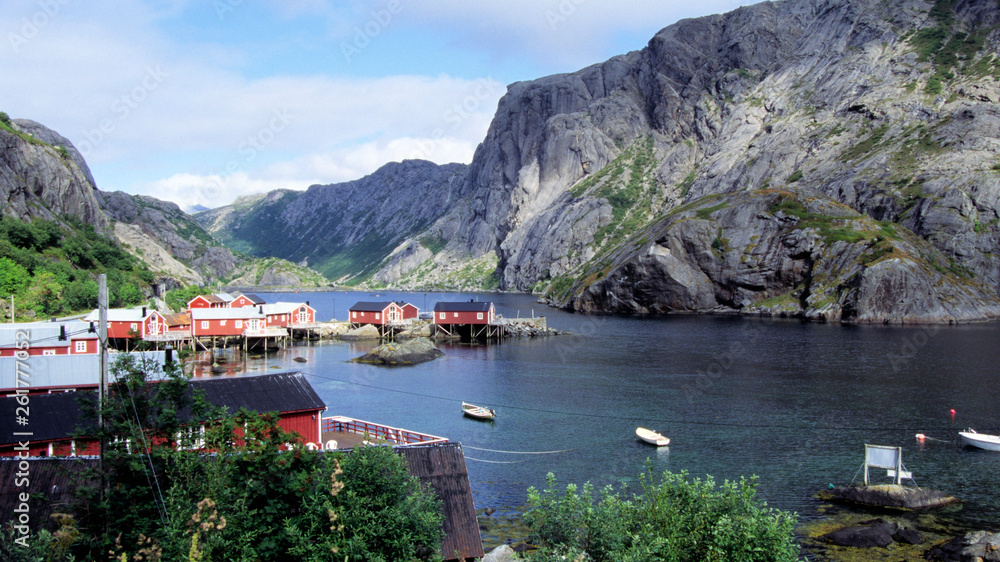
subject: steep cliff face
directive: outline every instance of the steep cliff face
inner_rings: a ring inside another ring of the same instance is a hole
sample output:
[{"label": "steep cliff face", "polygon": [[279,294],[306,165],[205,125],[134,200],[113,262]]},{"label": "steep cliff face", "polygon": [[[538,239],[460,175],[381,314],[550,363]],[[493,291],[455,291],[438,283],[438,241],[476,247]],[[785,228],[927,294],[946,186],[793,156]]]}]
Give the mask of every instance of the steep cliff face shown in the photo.
[{"label": "steep cliff face", "polygon": [[[699,205],[721,195],[731,208],[760,204],[734,195],[780,189],[808,192],[809,204],[842,205],[899,233],[898,258],[872,263],[861,260],[823,312],[801,298],[788,296],[785,313],[865,321],[993,318],[1000,281],[999,257],[1000,177],[996,151],[1000,145],[999,5],[967,1],[788,0],[745,7],[724,15],[682,21],[659,32],[644,49],[571,74],[511,85],[470,168],[465,199],[428,232],[453,235],[445,250],[430,255],[416,237],[403,245],[378,275],[386,282],[420,284],[411,272],[494,256],[502,289],[545,291],[553,304],[586,310],[659,311],[671,310],[752,309],[762,301],[802,292],[799,285],[812,277],[780,276],[766,285],[732,286],[740,268],[721,252],[669,257],[693,286],[677,281],[662,266],[650,267],[649,243],[638,233],[682,205]],[[810,263],[859,260],[860,245],[809,246]],[[661,234],[678,246],[700,247],[716,238],[702,228],[681,225]],[[769,271],[784,271],[786,254],[771,251],[758,266]],[[632,298],[638,286],[656,287],[660,297]],[[940,275],[957,275],[950,289]],[[721,238],[741,239],[731,232]]]},{"label": "steep cliff face", "polygon": [[457,198],[465,177],[466,167],[458,164],[440,166],[424,161],[406,161],[386,165],[367,177],[355,181],[329,185],[314,185],[304,192],[282,190],[237,201],[234,205],[197,214],[198,222],[228,246],[256,256],[278,256],[311,267],[333,280],[355,280],[365,278],[375,271],[384,258],[403,240],[424,230],[449,209]]},{"label": "steep cliff face", "polygon": [[33,121],[22,119],[15,119],[0,126],[0,199],[3,203],[3,212],[25,220],[35,218],[58,219],[62,216],[71,216],[98,227],[107,226],[107,220],[101,212],[95,195],[96,189],[89,169],[80,154],[67,139]]},{"label": "steep cliff face", "polygon": [[207,284],[225,280],[230,277],[252,277],[256,280],[298,281],[305,285],[323,284],[316,274],[280,260],[260,262],[237,256],[214,239],[174,204],[143,196],[99,191],[84,159],[68,139],[34,121],[16,119],[0,123],[0,199],[3,203],[2,212],[24,219],[41,218],[63,221],[65,217],[76,218],[117,239],[124,247],[144,261],[157,276],[154,284],[158,293],[182,284]]}]

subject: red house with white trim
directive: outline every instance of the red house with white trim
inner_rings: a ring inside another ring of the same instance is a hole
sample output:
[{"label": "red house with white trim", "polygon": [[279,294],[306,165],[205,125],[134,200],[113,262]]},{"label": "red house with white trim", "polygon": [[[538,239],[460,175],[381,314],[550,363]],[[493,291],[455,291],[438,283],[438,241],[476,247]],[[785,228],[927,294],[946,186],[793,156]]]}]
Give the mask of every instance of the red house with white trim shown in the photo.
[{"label": "red house with white trim", "polygon": [[241,308],[251,306],[258,306],[267,304],[265,300],[257,295],[253,294],[246,294],[240,293],[230,302],[229,307],[232,308]]},{"label": "red house with white trim", "polygon": [[293,328],[297,326],[311,324],[315,323],[315,319],[316,311],[307,303],[280,302],[271,304],[264,304],[261,308],[266,317],[268,327],[289,327]]},{"label": "red house with white trim", "polygon": [[218,337],[243,336],[246,330],[254,331],[267,329],[266,315],[257,308],[249,307],[243,308],[195,308],[190,310],[191,320],[191,336],[196,337]]},{"label": "red house with white trim", "polygon": [[13,357],[20,352],[23,358],[25,352],[29,356],[40,356],[86,354],[96,354],[99,350],[96,326],[91,323],[77,320],[58,323],[46,322],[0,324],[0,357]]},{"label": "red house with white trim", "polygon": [[220,294],[199,295],[187,303],[187,309],[204,308],[227,308],[233,300],[233,297],[225,293],[218,293]]},{"label": "red house with white trim", "polygon": [[434,308],[434,323],[441,325],[457,324],[466,325],[489,325],[495,320],[495,308],[492,302],[480,302],[470,301],[468,302],[437,302]]},{"label": "red house with white trim", "polygon": [[414,319],[419,318],[419,309],[414,305],[410,303],[406,303],[401,301],[396,304],[400,305],[403,315],[403,320]]},{"label": "red house with white trim", "polygon": [[[123,339],[130,338],[137,334],[140,339],[150,335],[158,335],[166,331],[166,326],[163,315],[154,310],[149,310],[145,307],[126,309],[107,309],[107,316],[108,339]],[[94,310],[83,319],[88,322],[99,323],[99,310]]]},{"label": "red house with white trim", "polygon": [[[279,426],[288,431],[301,435],[301,442],[321,446],[322,414],[326,407],[302,373],[276,373],[256,376],[198,380],[191,380],[190,389],[200,389],[209,403],[226,408],[233,413],[244,407],[259,413],[279,412]],[[84,421],[78,398],[80,394],[95,396],[90,390],[73,393],[40,394],[30,397],[32,435],[27,448],[27,456],[78,456],[99,454],[99,445],[93,438],[74,438],[78,425],[93,427],[93,421]],[[19,442],[26,438],[15,434],[20,432],[13,416],[0,416],[0,456],[20,456]],[[12,396],[0,398],[10,402],[2,407],[14,410],[17,398]]]},{"label": "red house with white trim", "polygon": [[398,303],[390,301],[372,302],[361,301],[349,308],[349,322],[353,325],[359,326],[368,324],[382,326],[394,321],[398,321],[404,318],[404,313],[402,308]]},{"label": "red house with white trim", "polygon": [[191,315],[187,312],[171,314],[163,315],[166,328],[166,333],[190,333],[191,325]]}]

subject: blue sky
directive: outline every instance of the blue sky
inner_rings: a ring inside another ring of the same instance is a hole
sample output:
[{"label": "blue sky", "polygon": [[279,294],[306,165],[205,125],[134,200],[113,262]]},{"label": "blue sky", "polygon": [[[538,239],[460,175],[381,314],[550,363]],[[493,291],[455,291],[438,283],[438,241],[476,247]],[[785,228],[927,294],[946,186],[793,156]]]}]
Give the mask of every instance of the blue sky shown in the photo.
[{"label": "blue sky", "polygon": [[741,0],[603,2],[596,0],[520,0],[471,2],[455,0],[284,0],[146,0],[142,1],[20,0],[0,3],[0,109],[14,118],[34,119],[66,136],[84,153],[100,189],[150,195],[187,207],[197,204],[213,207],[231,203],[236,197],[281,188],[302,190],[313,184],[354,180],[389,162],[418,157],[441,163],[470,161],[509,83],[575,70],[642,47],[660,29],[682,18],[725,12],[753,2]]}]

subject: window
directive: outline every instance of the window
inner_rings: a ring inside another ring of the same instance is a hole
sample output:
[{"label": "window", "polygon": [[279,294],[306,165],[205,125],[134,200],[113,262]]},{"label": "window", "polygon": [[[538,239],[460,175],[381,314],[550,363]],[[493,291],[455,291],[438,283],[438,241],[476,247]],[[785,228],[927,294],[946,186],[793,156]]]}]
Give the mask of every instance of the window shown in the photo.
[{"label": "window", "polygon": [[235,326],[235,328],[240,329],[242,328],[242,320],[235,320],[234,324]]},{"label": "window", "polygon": [[439,317],[442,321],[443,320],[446,318],[446,314],[445,312],[441,312],[439,315]]},{"label": "window", "polygon": [[56,351],[51,349],[44,349],[42,355],[45,356],[52,356],[56,355]]},{"label": "window", "polygon": [[478,312],[477,314],[477,318],[478,320],[482,320],[483,318],[483,314],[482,312]]},{"label": "window", "polygon": [[220,321],[220,326],[226,326],[227,320],[224,319]]},{"label": "window", "polygon": [[380,319],[380,313],[376,312],[375,314],[375,318],[376,320]]},{"label": "window", "polygon": [[85,341],[76,341],[75,344],[75,352],[78,353],[86,353],[87,351],[87,342]]},{"label": "window", "polygon": [[131,323],[130,326],[130,331],[137,331],[138,328],[138,324],[136,323]]},{"label": "window", "polygon": [[205,444],[205,427],[203,425],[196,427],[187,427],[182,429],[176,434],[177,448],[180,450],[192,450],[204,448]]},{"label": "window", "polygon": [[209,327],[209,321],[202,321],[201,324],[201,328],[204,329],[208,329]]},{"label": "window", "polygon": [[454,312],[453,315],[454,318],[458,318],[459,315],[458,312]]},{"label": "window", "polygon": [[352,311],[352,318],[357,318],[357,313],[356,311]]}]

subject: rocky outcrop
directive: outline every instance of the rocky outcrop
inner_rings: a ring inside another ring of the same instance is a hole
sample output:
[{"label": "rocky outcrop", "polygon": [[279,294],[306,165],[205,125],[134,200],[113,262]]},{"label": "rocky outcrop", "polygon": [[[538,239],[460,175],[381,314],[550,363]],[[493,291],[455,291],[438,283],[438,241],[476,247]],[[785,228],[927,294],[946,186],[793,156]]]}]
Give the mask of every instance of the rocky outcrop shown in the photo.
[{"label": "rocky outcrop", "polygon": [[392,342],[386,343],[378,346],[368,353],[353,360],[353,362],[390,366],[413,365],[433,360],[444,355],[429,338],[419,337],[402,343]]},{"label": "rocky outcrop", "polygon": [[984,531],[976,531],[954,539],[942,545],[934,547],[928,554],[927,559],[944,562],[975,562],[1000,561],[1000,533],[991,533]]},{"label": "rocky outcrop", "polygon": [[61,221],[63,216],[74,217],[99,229],[105,227],[108,221],[100,209],[95,195],[96,189],[88,167],[73,145],[59,134],[33,121],[15,118],[10,123],[14,133],[0,126],[0,200],[3,204],[3,212],[27,220],[35,217]]}]

